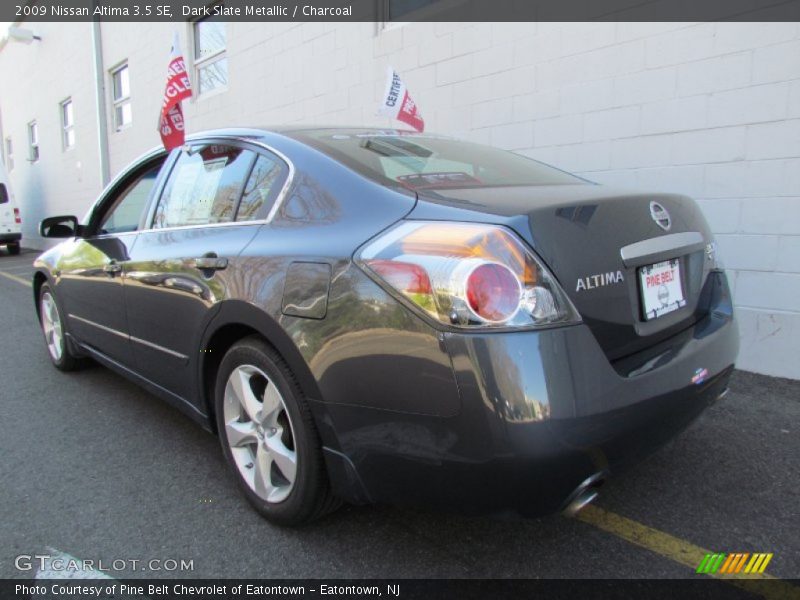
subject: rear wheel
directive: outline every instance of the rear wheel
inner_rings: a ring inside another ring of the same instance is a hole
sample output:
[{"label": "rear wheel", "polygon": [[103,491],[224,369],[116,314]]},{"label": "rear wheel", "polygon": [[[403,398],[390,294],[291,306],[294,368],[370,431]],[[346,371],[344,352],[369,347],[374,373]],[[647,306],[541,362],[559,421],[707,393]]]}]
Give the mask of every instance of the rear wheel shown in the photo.
[{"label": "rear wheel", "polygon": [[339,502],[331,493],[318,436],[309,407],[299,386],[288,366],[274,350],[259,337],[249,337],[235,344],[224,357],[218,372],[215,394],[216,419],[223,452],[238,482],[249,502],[265,517],[276,524],[297,525],[314,519],[337,507]]},{"label": "rear wheel", "polygon": [[39,310],[41,326],[51,360],[56,367],[63,371],[70,371],[76,369],[80,364],[80,359],[72,351],[66,337],[64,323],[55,295],[49,284],[43,284],[40,290],[39,299]]},{"label": "rear wheel", "polygon": [[10,255],[19,255],[21,250],[21,246],[17,241],[16,243],[12,243],[7,245],[8,251]]}]

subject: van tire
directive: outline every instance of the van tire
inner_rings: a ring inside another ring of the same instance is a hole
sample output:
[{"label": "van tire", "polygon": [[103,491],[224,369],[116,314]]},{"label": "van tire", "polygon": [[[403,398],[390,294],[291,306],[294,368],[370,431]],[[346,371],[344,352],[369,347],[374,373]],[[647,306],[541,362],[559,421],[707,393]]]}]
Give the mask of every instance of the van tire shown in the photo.
[{"label": "van tire", "polygon": [[11,243],[7,245],[7,248],[10,255],[19,255],[21,250],[21,247],[19,242],[14,242],[16,243]]}]

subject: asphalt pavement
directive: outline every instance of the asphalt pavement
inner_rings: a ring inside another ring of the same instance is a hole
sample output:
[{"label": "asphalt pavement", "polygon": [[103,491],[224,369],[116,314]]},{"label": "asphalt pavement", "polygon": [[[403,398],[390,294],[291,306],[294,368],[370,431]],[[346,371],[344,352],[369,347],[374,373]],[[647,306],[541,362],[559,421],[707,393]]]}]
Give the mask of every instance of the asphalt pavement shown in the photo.
[{"label": "asphalt pavement", "polygon": [[555,516],[536,520],[476,518],[383,506],[347,507],[302,529],[285,529],[270,525],[249,508],[226,469],[217,439],[163,402],[99,365],[66,375],[51,366],[38,326],[28,282],[34,253],[12,258],[0,249],[0,406],[0,577],[33,577],[37,569],[19,570],[17,556],[62,553],[85,560],[191,560],[193,571],[156,571],[139,565],[108,573],[115,577],[203,577],[314,578],[354,577],[688,578],[703,577],[670,556],[663,536],[715,552],[774,552],[767,573],[782,579],[800,578],[800,383],[736,371],[728,395],[709,409],[697,422],[652,458],[606,483],[595,505],[643,528],[638,542],[580,519]]}]

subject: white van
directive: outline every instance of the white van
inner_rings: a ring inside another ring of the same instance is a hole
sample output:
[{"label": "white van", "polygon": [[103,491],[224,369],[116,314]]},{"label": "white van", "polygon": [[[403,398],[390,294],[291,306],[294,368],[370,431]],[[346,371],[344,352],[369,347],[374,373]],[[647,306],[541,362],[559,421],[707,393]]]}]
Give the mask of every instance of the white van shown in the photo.
[{"label": "white van", "polygon": [[0,246],[5,245],[11,255],[16,255],[20,253],[21,227],[21,220],[19,208],[17,206],[12,192],[10,186],[7,172],[4,164],[0,161]]}]

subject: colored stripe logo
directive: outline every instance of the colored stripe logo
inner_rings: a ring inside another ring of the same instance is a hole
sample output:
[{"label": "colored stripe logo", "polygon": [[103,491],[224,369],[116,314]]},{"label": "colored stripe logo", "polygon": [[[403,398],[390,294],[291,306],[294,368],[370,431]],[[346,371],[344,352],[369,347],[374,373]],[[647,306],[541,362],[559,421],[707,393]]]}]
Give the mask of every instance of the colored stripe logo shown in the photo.
[{"label": "colored stripe logo", "polygon": [[773,553],[716,553],[712,554],[706,554],[695,572],[699,574],[748,574],[763,573],[773,556]]}]

